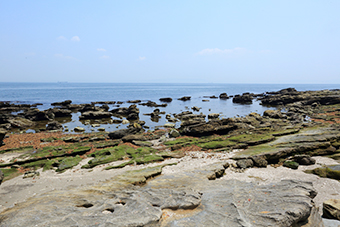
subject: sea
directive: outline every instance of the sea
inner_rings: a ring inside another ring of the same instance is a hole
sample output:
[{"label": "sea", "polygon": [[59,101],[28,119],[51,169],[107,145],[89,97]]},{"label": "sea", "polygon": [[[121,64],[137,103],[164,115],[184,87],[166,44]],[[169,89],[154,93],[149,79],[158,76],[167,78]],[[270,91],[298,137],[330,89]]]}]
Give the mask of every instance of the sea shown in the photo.
[{"label": "sea", "polygon": [[[52,108],[51,103],[67,100],[72,100],[72,103],[77,104],[88,103],[100,101],[119,101],[124,102],[119,107],[128,107],[130,104],[126,101],[133,100],[141,100],[142,102],[153,101],[161,105],[160,98],[170,97],[174,100],[165,107],[157,107],[168,114],[174,114],[189,110],[194,106],[201,108],[199,112],[207,115],[210,113],[219,113],[221,117],[227,117],[244,116],[252,112],[256,112],[261,114],[270,107],[261,106],[259,101],[254,100],[253,104],[244,105],[232,103],[232,99],[224,100],[207,98],[210,96],[218,96],[222,93],[227,93],[229,96],[248,92],[256,94],[273,91],[278,91],[282,89],[292,87],[299,91],[333,89],[340,89],[340,84],[235,84],[213,83],[69,83],[65,82],[49,83],[18,83],[2,82],[0,85],[0,101],[8,101],[18,104],[26,104],[43,103],[37,107],[41,110]],[[156,108],[137,105],[140,110],[140,120],[145,121],[150,130],[163,125],[167,122],[164,114],[157,122],[151,120],[150,117],[142,114],[146,113],[150,113]],[[80,113],[73,113],[71,119],[63,119],[62,124],[70,129],[79,126],[84,127],[87,132],[98,130],[90,125],[85,125],[79,121]],[[108,131],[112,131],[121,128],[126,128],[128,125],[116,124],[105,124],[99,125]],[[192,100],[184,102],[176,99],[185,96],[190,96]],[[118,105],[109,105],[110,109],[118,108]],[[177,122],[176,127],[180,127],[180,122]],[[29,129],[28,132],[33,130]]]}]

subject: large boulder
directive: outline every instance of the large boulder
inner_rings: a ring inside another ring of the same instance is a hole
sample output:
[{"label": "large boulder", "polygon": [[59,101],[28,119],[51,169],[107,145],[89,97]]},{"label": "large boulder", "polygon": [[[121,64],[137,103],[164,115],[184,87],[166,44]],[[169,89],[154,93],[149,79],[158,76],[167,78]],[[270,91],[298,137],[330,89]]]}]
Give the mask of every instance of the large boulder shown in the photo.
[{"label": "large boulder", "polygon": [[1,129],[0,130],[0,146],[4,145],[3,140],[4,139],[7,132],[5,130]]},{"label": "large boulder", "polygon": [[232,101],[234,102],[232,103],[247,104],[252,104],[253,97],[249,94],[245,94],[241,95],[236,95],[234,96]]}]

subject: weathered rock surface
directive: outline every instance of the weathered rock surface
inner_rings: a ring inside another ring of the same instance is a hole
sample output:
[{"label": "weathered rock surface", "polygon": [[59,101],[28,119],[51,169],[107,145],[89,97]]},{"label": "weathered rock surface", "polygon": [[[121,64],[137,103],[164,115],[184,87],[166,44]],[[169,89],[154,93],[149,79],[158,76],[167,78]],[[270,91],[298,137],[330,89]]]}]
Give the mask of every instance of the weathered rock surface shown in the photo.
[{"label": "weathered rock surface", "polygon": [[325,201],[323,204],[323,217],[326,218],[340,220],[340,200],[338,199],[332,199]]},{"label": "weathered rock surface", "polygon": [[340,92],[337,90],[331,90],[313,91],[309,91],[299,92],[292,88],[284,89],[278,92],[268,92],[269,95],[259,98],[262,104],[267,105],[276,105],[293,103],[300,102],[304,105],[310,105],[314,103],[318,103],[323,105],[327,105],[336,104],[340,103]]},{"label": "weathered rock surface", "polygon": [[302,130],[296,134],[282,136],[273,141],[266,144],[262,145],[255,146],[245,150],[237,154],[237,158],[247,158],[255,155],[263,158],[270,163],[278,163],[280,159],[285,158],[299,154],[303,154],[312,156],[315,155],[323,155],[332,154],[336,152],[336,148],[332,146],[331,141],[340,141],[340,136],[339,129],[335,126],[330,126],[328,127],[322,127],[315,129],[308,129]]}]

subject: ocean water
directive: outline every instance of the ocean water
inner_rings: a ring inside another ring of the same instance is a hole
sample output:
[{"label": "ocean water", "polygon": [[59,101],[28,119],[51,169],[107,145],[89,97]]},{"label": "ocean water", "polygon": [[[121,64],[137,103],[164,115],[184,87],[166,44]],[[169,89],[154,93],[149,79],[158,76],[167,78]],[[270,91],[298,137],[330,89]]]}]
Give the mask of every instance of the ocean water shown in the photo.
[{"label": "ocean water", "polygon": [[[72,100],[73,104],[89,103],[97,101],[120,101],[124,102],[120,107],[132,105],[125,101],[139,99],[145,102],[150,100],[160,104],[159,98],[170,97],[174,100],[165,108],[159,107],[160,110],[170,114],[179,113],[186,110],[191,110],[191,107],[196,106],[201,108],[200,112],[204,114],[215,113],[220,113],[222,117],[244,116],[252,112],[257,112],[261,114],[268,108],[260,105],[257,101],[250,105],[233,104],[231,99],[227,100],[213,99],[206,98],[203,96],[218,96],[224,92],[230,95],[241,94],[245,92],[256,93],[262,93],[270,91],[277,91],[289,87],[293,87],[300,91],[330,89],[339,89],[340,85],[336,84],[214,84],[178,84],[134,83],[0,83],[0,101],[9,101],[17,103],[25,103],[29,104],[38,103],[44,104],[37,107],[42,110],[51,108],[51,103],[67,100]],[[151,121],[150,117],[142,114],[145,113],[151,113],[155,108],[138,105],[140,112],[140,120],[146,121],[146,125],[150,126],[152,130],[154,127],[166,124],[165,114],[161,117],[158,122]],[[64,125],[73,128],[77,126],[81,126],[85,127],[87,131],[96,130],[90,126],[84,126],[78,119],[81,113],[73,113],[72,118],[68,120],[63,120]],[[101,127],[105,127],[107,131],[112,131],[118,128],[125,128],[127,125],[118,125],[102,124]],[[191,100],[185,102],[176,100],[183,96],[191,96]],[[118,107],[114,105],[109,105],[111,109]],[[209,102],[202,102],[203,99],[209,99]]]}]

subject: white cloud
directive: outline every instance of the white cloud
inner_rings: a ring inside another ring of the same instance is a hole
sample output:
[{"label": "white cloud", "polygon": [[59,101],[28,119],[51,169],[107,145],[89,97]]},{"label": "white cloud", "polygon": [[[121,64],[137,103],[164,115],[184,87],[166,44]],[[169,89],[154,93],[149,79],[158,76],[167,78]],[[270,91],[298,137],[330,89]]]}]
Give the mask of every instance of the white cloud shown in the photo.
[{"label": "white cloud", "polygon": [[97,51],[101,51],[105,52],[107,50],[103,48],[97,48]]},{"label": "white cloud", "polygon": [[142,61],[147,59],[146,58],[145,56],[143,57],[140,56],[138,60]]},{"label": "white cloud", "polygon": [[236,54],[243,53],[247,51],[245,48],[235,47],[237,48],[229,49],[224,49],[224,50],[217,48],[208,48],[204,49],[196,54],[200,55],[204,55],[221,54]]},{"label": "white cloud", "polygon": [[71,41],[80,41],[80,38],[77,36],[73,36],[71,39]]},{"label": "white cloud", "polygon": [[60,36],[56,38],[58,39],[56,40],[67,40],[64,36]]},{"label": "white cloud", "polygon": [[106,59],[111,58],[109,56],[105,55],[104,55],[99,58],[104,59]]},{"label": "white cloud", "polygon": [[56,58],[70,60],[74,60],[78,61],[78,59],[71,56],[66,56],[62,54],[56,54],[54,55]]}]

